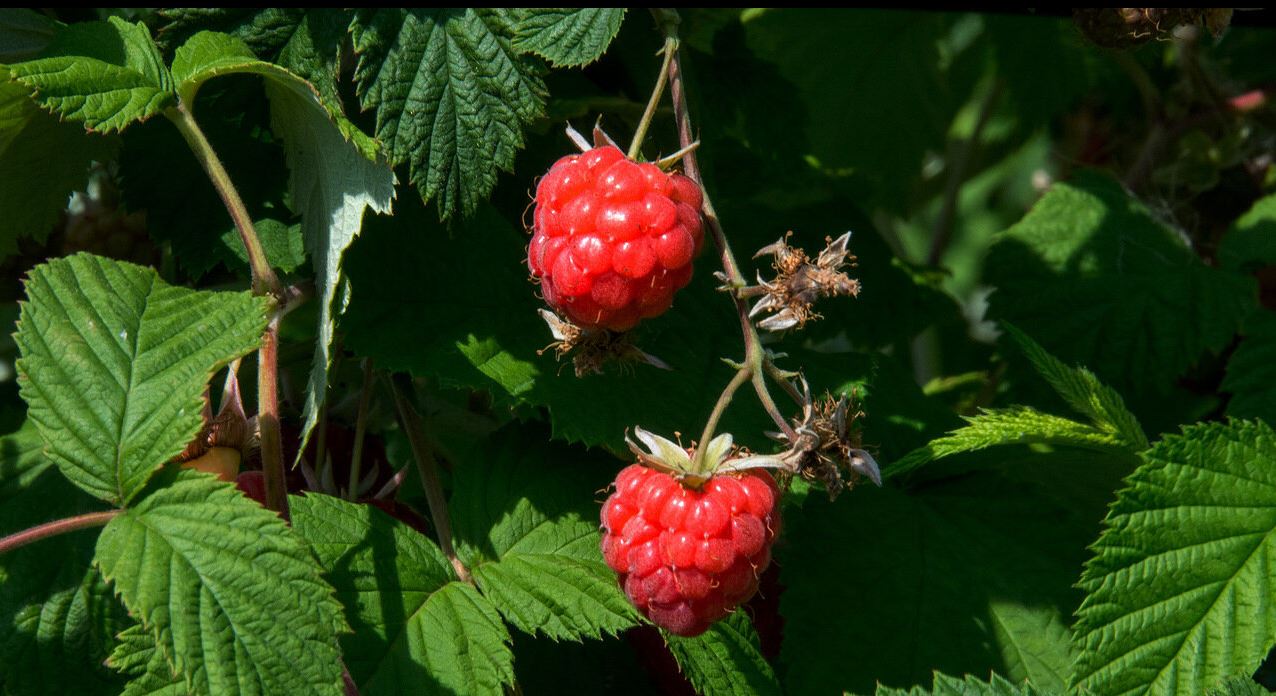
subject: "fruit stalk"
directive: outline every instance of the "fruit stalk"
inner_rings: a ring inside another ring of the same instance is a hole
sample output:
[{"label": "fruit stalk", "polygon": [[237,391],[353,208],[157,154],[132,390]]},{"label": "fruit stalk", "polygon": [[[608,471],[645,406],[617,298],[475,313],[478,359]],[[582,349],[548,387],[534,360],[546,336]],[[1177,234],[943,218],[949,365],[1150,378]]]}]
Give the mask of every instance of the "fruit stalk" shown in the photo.
[{"label": "fruit stalk", "polygon": [[451,564],[460,580],[472,584],[472,579],[468,570],[458,557],[452,544],[452,536],[446,500],[438,474],[438,464],[424,438],[423,424],[419,415],[408,401],[394,380],[390,379],[389,384],[402,427],[407,435],[426,497],[440,548]]},{"label": "fruit stalk", "polygon": [[121,510],[108,510],[99,512],[85,514],[53,521],[15,533],[0,539],[0,555],[37,541],[54,536],[82,529],[106,525],[112,519],[119,514]]},{"label": "fruit stalk", "polygon": [[626,156],[632,160],[636,160],[640,153],[642,144],[650,124],[665,90],[670,64],[677,51],[678,40],[675,36],[667,35],[662,50],[664,57],[657,81],[645,110],[636,129]]},{"label": "fruit stalk", "polygon": [[[766,374],[777,375],[779,371],[771,369],[769,359],[749,315],[749,308],[745,298],[739,295],[738,290],[748,286],[730,247],[709,195],[704,189],[695,148],[682,73],[680,52],[676,45],[676,24],[665,15],[672,10],[661,10],[657,15],[657,19],[666,34],[667,42],[671,36],[675,42],[672,60],[667,63],[668,82],[677,126],[680,146],[687,150],[683,160],[685,174],[701,187],[703,197],[702,212],[719,255],[741,326],[745,347],[745,358],[737,373],[720,397],[699,443],[706,443],[712,438],[717,418],[743,381],[752,381],[762,406],[775,423],[791,442],[796,441],[796,433],[785,417],[781,414],[769,392],[765,379]],[[796,390],[786,389],[790,396],[796,396]]]}]

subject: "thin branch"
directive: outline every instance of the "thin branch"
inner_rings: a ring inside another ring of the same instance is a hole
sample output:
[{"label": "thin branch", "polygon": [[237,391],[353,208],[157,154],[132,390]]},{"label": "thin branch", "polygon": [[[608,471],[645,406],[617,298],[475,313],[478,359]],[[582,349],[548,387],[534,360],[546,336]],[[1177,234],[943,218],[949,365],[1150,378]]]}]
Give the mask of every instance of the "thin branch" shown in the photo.
[{"label": "thin branch", "polygon": [[283,459],[277,390],[277,374],[279,318],[277,314],[270,321],[264,334],[258,357],[258,425],[260,433],[260,450],[262,461],[266,508],[279,513],[285,520],[290,519]]},{"label": "thin branch", "polygon": [[[763,377],[770,359],[750,318],[748,304],[736,291],[748,285],[733,254],[710,197],[704,186],[698,162],[696,149],[691,147],[694,141],[683,78],[680,51],[676,51],[668,66],[668,79],[681,148],[688,149],[682,160],[685,174],[700,186],[703,197],[702,211],[722,264],[736,309],[745,345],[745,359],[741,369],[754,386],[760,401],[772,419],[792,442],[798,437],[792,427],[775,406]],[[701,441],[702,445],[711,438],[717,419],[742,381],[738,372],[719,399]],[[668,37],[676,38],[676,14],[670,19],[671,10],[655,11],[658,21]]]},{"label": "thin branch", "polygon": [[642,144],[652,119],[662,98],[668,76],[669,66],[677,50],[679,40],[674,36],[667,36],[662,50],[664,57],[656,84],[650,96],[649,101],[636,129],[627,154],[628,158],[632,160],[637,158],[641,152]]},{"label": "thin branch", "polygon": [[270,294],[283,301],[283,288],[270,265],[247,209],[220,160],[185,104],[165,110],[165,115],[174,123],[205,170],[221,198],[237,229],[248,254],[252,277],[252,283],[255,294]]},{"label": "thin branch", "polygon": [[53,521],[15,533],[0,539],[0,555],[37,541],[78,530],[106,525],[122,511],[116,509],[85,514]]},{"label": "thin branch", "polygon": [[967,180],[971,161],[979,145],[982,134],[992,115],[1003,91],[1003,84],[999,79],[991,88],[982,103],[975,123],[969,137],[960,143],[954,145],[954,154],[951,158],[941,209],[937,220],[927,261],[930,266],[937,266],[941,260],[952,239],[961,189]]},{"label": "thin branch", "polygon": [[438,473],[438,464],[424,436],[424,427],[419,415],[408,401],[394,380],[389,379],[390,386],[402,427],[407,435],[426,497],[440,548],[451,563],[459,579],[472,585],[472,579],[469,571],[457,556],[453,546],[449,514]]},{"label": "thin branch", "polygon": [[366,435],[367,415],[371,399],[373,378],[372,358],[363,358],[363,382],[357,411],[355,432],[349,479],[349,485],[346,495],[348,500],[353,501],[357,499],[361,478],[361,470],[364,440]]}]

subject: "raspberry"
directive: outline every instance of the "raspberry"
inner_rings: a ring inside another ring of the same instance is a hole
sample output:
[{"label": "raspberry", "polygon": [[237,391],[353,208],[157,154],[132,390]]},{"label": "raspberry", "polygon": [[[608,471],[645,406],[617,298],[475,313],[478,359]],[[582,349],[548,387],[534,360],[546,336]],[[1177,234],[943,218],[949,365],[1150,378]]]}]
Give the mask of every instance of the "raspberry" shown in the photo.
[{"label": "raspberry", "polygon": [[652,622],[676,635],[698,636],[757,591],[760,576],[770,562],[770,548],[779,530],[779,492],[771,475],[759,468],[711,476],[697,489],[686,487],[670,474],[635,463],[622,470],[615,481],[615,490],[602,507],[602,551],[607,564],[616,572],[626,596]]},{"label": "raspberry", "polygon": [[700,209],[703,199],[699,186],[684,175],[663,173],[655,164],[630,161],[616,147],[604,146],[560,159],[541,180],[536,191],[532,238],[528,251],[528,265],[533,276],[540,280],[543,298],[552,308],[582,327],[627,331],[642,319],[658,316],[670,307],[674,293],[691,281],[693,259],[704,243]]}]

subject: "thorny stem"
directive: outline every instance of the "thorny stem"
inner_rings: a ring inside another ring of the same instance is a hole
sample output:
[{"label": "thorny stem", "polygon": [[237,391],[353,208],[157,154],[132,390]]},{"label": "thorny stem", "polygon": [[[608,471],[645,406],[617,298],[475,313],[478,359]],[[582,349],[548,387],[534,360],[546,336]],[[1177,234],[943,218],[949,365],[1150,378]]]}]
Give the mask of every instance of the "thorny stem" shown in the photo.
[{"label": "thorny stem", "polygon": [[282,438],[280,432],[277,385],[278,329],[280,319],[303,295],[299,292],[284,288],[271,267],[246,207],[214,150],[195,120],[187,103],[177,105],[164,113],[176,126],[205,170],[235,224],[248,255],[254,295],[270,295],[276,302],[268,327],[263,335],[258,364],[258,421],[267,508],[280,514],[285,519],[289,518],[282,454]]},{"label": "thorny stem", "polygon": [[678,49],[678,39],[671,35],[666,37],[662,51],[664,56],[662,65],[648,103],[635,131],[627,155],[629,159],[634,160],[640,155],[642,145],[648,129],[665,89],[670,63]]},{"label": "thorny stem", "polygon": [[105,525],[122,511],[116,509],[99,512],[85,514],[53,521],[15,533],[0,539],[0,555],[40,540],[81,529]]},{"label": "thorny stem", "polygon": [[260,433],[260,450],[262,461],[266,508],[276,512],[286,520],[290,519],[283,460],[277,388],[277,372],[279,329],[279,315],[271,318],[263,335],[258,357],[258,425]]},{"label": "thorny stem", "polygon": [[353,501],[357,499],[361,476],[363,446],[366,433],[367,415],[371,399],[373,378],[372,359],[366,357],[363,361],[363,383],[359,399],[348,489],[346,493],[347,500]]},{"label": "thorny stem", "polygon": [[452,536],[446,500],[438,474],[438,463],[424,438],[424,431],[420,416],[410,404],[392,377],[389,382],[402,427],[406,432],[426,497],[440,548],[449,560],[460,580],[472,584],[470,572],[456,555],[452,542]]},{"label": "thorny stem", "polygon": [[[745,358],[740,369],[721,395],[712,413],[700,440],[701,447],[712,438],[718,419],[738,388],[745,381],[752,381],[761,404],[776,424],[791,442],[797,442],[797,435],[787,420],[778,410],[770,395],[764,376],[770,374],[774,379],[779,372],[768,369],[770,359],[750,318],[747,301],[736,292],[748,285],[730,247],[709,195],[704,189],[695,149],[691,148],[683,157],[684,173],[701,187],[703,198],[702,211],[720,258],[737,312],[745,345]],[[687,103],[680,54],[675,45],[672,59],[667,64],[668,80],[681,148],[688,148],[694,141]],[[672,10],[661,9],[653,12],[667,38],[666,46],[671,38],[676,42],[676,13]]]}]

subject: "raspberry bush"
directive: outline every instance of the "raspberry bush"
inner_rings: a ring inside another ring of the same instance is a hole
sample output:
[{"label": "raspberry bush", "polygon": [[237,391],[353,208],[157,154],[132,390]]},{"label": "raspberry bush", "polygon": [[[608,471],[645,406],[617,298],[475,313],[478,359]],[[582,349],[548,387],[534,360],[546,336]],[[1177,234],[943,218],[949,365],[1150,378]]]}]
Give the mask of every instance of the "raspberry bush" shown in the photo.
[{"label": "raspberry bush", "polygon": [[479,8],[49,9],[0,12],[0,313],[13,340],[0,341],[0,695],[673,693],[728,694],[1252,694],[1275,688],[1276,420],[1276,284],[1272,22],[1268,11],[1182,8],[1086,9],[1067,14],[767,9]]}]

